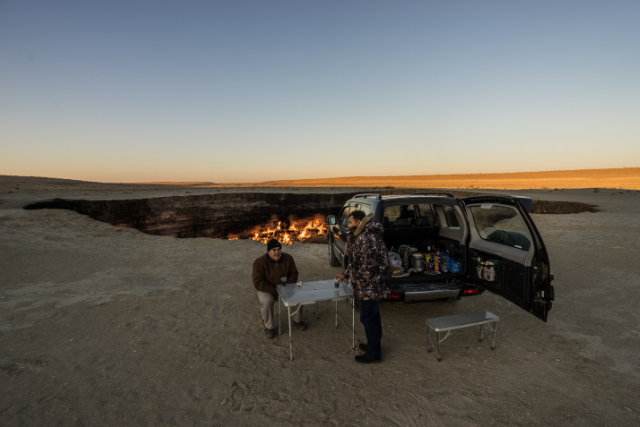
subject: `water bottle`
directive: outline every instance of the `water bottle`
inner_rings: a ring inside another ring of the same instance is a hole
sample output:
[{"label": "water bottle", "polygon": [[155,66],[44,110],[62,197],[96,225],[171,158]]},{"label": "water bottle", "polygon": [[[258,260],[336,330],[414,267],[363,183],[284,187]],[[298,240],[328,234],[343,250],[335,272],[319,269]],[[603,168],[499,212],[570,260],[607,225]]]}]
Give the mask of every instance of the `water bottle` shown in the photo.
[{"label": "water bottle", "polygon": [[447,249],[442,255],[441,265],[441,269],[443,273],[447,273],[448,271],[447,264],[449,257],[449,253]]}]

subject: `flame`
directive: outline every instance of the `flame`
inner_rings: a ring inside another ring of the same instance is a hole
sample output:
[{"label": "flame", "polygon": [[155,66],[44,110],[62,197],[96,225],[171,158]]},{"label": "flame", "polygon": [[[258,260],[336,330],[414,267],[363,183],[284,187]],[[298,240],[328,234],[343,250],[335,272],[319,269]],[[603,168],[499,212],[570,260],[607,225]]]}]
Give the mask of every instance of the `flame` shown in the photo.
[{"label": "flame", "polygon": [[281,244],[292,245],[294,241],[303,241],[317,235],[325,235],[328,228],[323,219],[319,218],[311,220],[290,220],[288,227],[281,221],[272,221],[272,223],[263,227],[258,227],[251,231],[249,238],[253,240],[259,241],[265,244],[271,239],[277,239]]}]

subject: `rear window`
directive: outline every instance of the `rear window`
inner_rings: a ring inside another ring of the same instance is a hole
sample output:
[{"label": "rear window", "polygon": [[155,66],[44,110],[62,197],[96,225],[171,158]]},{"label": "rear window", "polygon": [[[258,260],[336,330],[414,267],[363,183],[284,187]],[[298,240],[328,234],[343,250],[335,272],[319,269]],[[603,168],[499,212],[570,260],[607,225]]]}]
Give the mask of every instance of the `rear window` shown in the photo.
[{"label": "rear window", "polygon": [[418,206],[417,204],[419,218],[420,217],[427,217],[431,219],[431,224],[435,224],[436,223],[435,219],[435,215],[431,204],[419,204]]},{"label": "rear window", "polygon": [[459,228],[460,226],[456,215],[455,210],[452,205],[445,205],[443,208],[448,227],[453,228]]},{"label": "rear window", "polygon": [[484,205],[470,207],[478,233],[482,239],[527,251],[529,250],[531,243],[531,238],[528,230],[522,218],[514,208],[490,204],[482,204]]}]

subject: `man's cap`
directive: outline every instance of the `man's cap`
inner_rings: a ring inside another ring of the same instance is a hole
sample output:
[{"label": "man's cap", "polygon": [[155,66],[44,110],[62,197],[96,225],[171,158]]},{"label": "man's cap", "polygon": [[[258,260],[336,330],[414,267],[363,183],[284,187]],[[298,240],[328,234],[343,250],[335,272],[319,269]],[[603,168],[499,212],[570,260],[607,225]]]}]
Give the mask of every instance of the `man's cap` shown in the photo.
[{"label": "man's cap", "polygon": [[271,239],[267,244],[267,252],[275,248],[280,248],[282,247],[280,243],[275,239]]}]

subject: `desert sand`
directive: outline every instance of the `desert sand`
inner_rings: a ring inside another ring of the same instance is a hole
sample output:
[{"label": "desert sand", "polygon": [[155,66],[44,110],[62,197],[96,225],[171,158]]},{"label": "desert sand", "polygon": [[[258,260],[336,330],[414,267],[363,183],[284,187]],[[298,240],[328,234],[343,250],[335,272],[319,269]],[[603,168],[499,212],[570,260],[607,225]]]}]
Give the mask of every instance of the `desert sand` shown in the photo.
[{"label": "desert sand", "polygon": [[[351,308],[340,303],[341,320],[335,329],[332,304],[321,302],[318,321],[308,309],[303,316],[307,331],[293,331],[295,360],[289,361],[289,338],[284,334],[271,341],[264,338],[257,298],[251,283],[252,260],[265,252],[265,246],[255,241],[150,236],[129,228],[118,228],[66,210],[21,210],[24,203],[60,196],[95,198],[148,197],[197,191],[237,191],[233,189],[101,185],[40,182],[37,189],[29,179],[4,177],[0,200],[0,426],[58,425],[251,426],[633,426],[640,424],[640,264],[640,198],[637,191],[616,190],[506,191],[545,200],[579,201],[599,205],[599,213],[533,216],[550,253],[556,299],[547,324],[491,293],[453,303],[385,304],[380,308],[384,328],[382,364],[359,366],[351,349]],[[425,318],[485,309],[499,315],[497,346],[492,352],[489,341],[478,342],[476,328],[457,331],[443,343],[443,362],[427,351]],[[342,270],[328,266],[325,245],[295,244],[284,249],[295,257],[303,281],[328,279]],[[356,341],[365,342],[364,331],[356,318]]]},{"label": "desert sand", "polygon": [[74,180],[0,175],[0,194],[49,194],[54,193],[90,196],[96,193],[120,197],[129,194],[134,194],[139,197],[147,195],[171,195],[200,193],[204,191],[233,191],[251,189],[277,188],[281,190],[288,188],[306,191],[316,191],[323,188],[360,188],[383,187],[418,188],[522,190],[527,189],[549,190],[597,188],[612,189],[640,190],[640,168],[596,169],[509,173],[396,176],[364,176],[272,181],[253,183],[220,184],[209,182],[167,182],[124,184],[91,182]]},{"label": "desert sand", "polygon": [[323,186],[392,186],[406,188],[446,188],[453,189],[457,188],[498,189],[568,189],[591,188],[628,189],[640,190],[640,168],[617,168],[615,169],[595,169],[531,172],[511,173],[435,175],[395,176],[365,176],[278,181],[267,182],[262,184],[272,186],[302,186],[306,187]]}]

